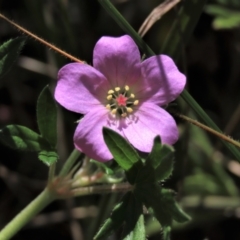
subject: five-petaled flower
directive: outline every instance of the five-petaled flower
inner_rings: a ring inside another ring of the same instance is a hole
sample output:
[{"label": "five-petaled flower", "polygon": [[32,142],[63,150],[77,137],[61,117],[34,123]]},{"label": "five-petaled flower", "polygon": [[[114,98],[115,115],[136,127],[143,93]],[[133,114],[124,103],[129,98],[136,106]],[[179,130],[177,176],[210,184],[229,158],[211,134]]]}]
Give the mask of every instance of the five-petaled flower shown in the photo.
[{"label": "five-petaled flower", "polygon": [[171,58],[165,55],[160,55],[154,56],[142,61],[138,48],[130,36],[124,36],[115,38],[111,37],[103,37],[96,43],[93,54],[93,67],[87,64],[73,63],[68,64],[61,68],[58,74],[58,80],[55,92],[55,98],[62,106],[71,111],[86,115],[81,120],[76,129],[74,136],[74,141],[75,147],[91,158],[101,161],[107,161],[113,158],[104,141],[102,131],[103,126],[109,127],[123,136],[136,148],[143,152],[150,152],[153,145],[153,140],[156,135],[160,135],[163,144],[174,144],[178,139],[178,130],[175,121],[169,113],[165,111],[162,107],[177,98],[183,90],[186,82],[186,77],[179,71]]}]

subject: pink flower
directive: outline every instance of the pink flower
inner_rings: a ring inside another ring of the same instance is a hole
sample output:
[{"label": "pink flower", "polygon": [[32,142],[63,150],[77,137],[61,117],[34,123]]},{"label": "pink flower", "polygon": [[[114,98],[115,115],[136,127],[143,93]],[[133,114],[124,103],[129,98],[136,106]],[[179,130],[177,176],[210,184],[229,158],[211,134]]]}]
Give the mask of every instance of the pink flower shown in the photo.
[{"label": "pink flower", "polygon": [[102,37],[97,43],[94,49],[93,56],[93,67],[87,64],[73,63],[68,64],[61,68],[58,74],[58,80],[55,92],[55,98],[62,106],[71,111],[86,115],[81,120],[76,129],[74,136],[74,141],[75,147],[91,158],[101,161],[107,161],[113,158],[104,141],[102,131],[103,126],[109,127],[123,136],[136,148],[143,152],[150,152],[153,145],[153,140],[156,135],[160,135],[163,144],[174,144],[178,139],[178,130],[175,121],[170,114],[161,107],[176,99],[183,90],[186,82],[185,76],[179,72],[176,66],[171,58],[165,55],[154,56],[142,61],[138,48],[130,36],[124,36],[115,38],[111,37]]}]

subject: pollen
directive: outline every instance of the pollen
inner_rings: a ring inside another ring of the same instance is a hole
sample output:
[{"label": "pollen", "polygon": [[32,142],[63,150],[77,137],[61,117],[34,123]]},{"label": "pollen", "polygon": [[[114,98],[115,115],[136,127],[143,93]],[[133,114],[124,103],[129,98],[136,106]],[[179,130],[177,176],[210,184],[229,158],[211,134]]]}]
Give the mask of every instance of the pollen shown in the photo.
[{"label": "pollen", "polygon": [[110,112],[115,115],[117,113],[117,109],[114,109]]},{"label": "pollen", "polygon": [[122,89],[119,87],[115,87],[115,91],[118,92]]},{"label": "pollen", "polygon": [[108,92],[108,94],[113,94],[114,92],[115,91],[110,89]]},{"label": "pollen", "polygon": [[126,91],[130,91],[128,90],[130,89],[128,85],[126,85],[125,88]]},{"label": "pollen", "polygon": [[127,115],[127,113],[122,113],[121,116],[125,118]]},{"label": "pollen", "polygon": [[128,106],[127,111],[128,113],[132,113],[133,111],[133,109],[129,107]]},{"label": "pollen", "polygon": [[130,94],[130,98],[135,98],[135,95],[134,94]]},{"label": "pollen", "polygon": [[133,104],[134,106],[135,104],[135,106],[139,104],[139,100],[135,100]]},{"label": "pollen", "polygon": [[113,96],[112,95],[108,95],[107,98],[107,100],[111,100]]},{"label": "pollen", "polygon": [[110,110],[111,108],[110,104],[108,104],[107,103],[106,108]]}]

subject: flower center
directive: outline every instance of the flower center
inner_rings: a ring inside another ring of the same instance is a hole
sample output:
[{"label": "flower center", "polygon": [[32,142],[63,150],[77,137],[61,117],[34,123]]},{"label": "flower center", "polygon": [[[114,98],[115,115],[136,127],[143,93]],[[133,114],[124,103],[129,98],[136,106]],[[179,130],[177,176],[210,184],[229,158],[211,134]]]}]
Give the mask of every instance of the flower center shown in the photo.
[{"label": "flower center", "polygon": [[129,86],[126,85],[124,88],[116,87],[115,86],[114,90],[110,89],[107,96],[108,103],[106,106],[106,108],[110,110],[112,114],[117,115],[122,117],[126,117],[131,113],[133,112],[133,107],[137,105],[138,105],[139,101],[135,99],[135,95],[131,92]]}]

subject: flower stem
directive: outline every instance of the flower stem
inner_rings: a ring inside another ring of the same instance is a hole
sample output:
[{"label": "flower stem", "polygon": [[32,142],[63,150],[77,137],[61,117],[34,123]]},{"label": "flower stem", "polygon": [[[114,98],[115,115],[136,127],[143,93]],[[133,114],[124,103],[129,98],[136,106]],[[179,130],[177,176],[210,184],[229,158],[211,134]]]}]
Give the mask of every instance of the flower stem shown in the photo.
[{"label": "flower stem", "polygon": [[83,196],[95,194],[101,194],[121,192],[125,192],[133,190],[134,186],[126,182],[124,183],[115,184],[107,185],[101,185],[88,187],[84,187],[73,189],[72,192],[74,195],[75,196]]},{"label": "flower stem", "polygon": [[47,188],[35,199],[24,209],[7,225],[0,231],[0,239],[3,240],[7,240],[14,236],[21,228],[25,225],[37,214],[46,206],[56,198],[55,194],[52,192],[50,192]]},{"label": "flower stem", "polygon": [[79,157],[81,153],[78,150],[74,149],[71,154],[66,161],[64,165],[59,174],[60,177],[65,176],[66,176],[73,166]]},{"label": "flower stem", "polygon": [[48,179],[48,183],[50,183],[53,179],[55,175],[56,163],[56,162],[52,164],[49,168]]},{"label": "flower stem", "polygon": [[221,139],[221,140],[226,141],[240,148],[240,142],[237,141],[229,137],[224,134],[214,130],[214,129],[211,128],[201,123],[196,120],[190,118],[184,115],[176,113],[172,113],[175,115],[188,122],[197,126],[214,135]]},{"label": "flower stem", "polygon": [[[99,2],[103,7],[109,14],[119,25],[122,29],[132,37],[136,43],[144,52],[147,56],[155,55],[155,54],[151,48],[144,42],[138,34],[130,25],[118,11],[109,0],[98,0]],[[203,121],[213,129],[219,132],[221,132],[219,128],[217,126],[201,107],[188,92],[187,90],[184,90],[181,95],[181,96],[188,104],[200,117]],[[224,145],[229,149],[239,162],[240,162],[240,151],[234,146],[225,141],[223,141]],[[194,26],[191,26],[192,18],[187,25],[185,23],[184,29],[181,30],[184,31],[189,31],[185,38],[189,38],[189,37]],[[205,1],[199,0],[193,2],[200,3],[194,5],[195,10],[201,11],[203,8]],[[193,12],[193,9],[186,7],[189,12],[189,13]],[[195,12],[194,15],[197,17],[201,16]],[[182,10],[181,15],[185,15],[184,10]],[[180,42],[179,43],[175,43],[177,47]],[[178,41],[182,41],[179,37]],[[168,44],[172,44],[172,42],[168,42]],[[190,1],[185,1],[188,2],[192,2]],[[186,41],[189,39],[185,39]],[[177,49],[178,47],[174,48]],[[190,29],[191,31],[188,30]]]}]

